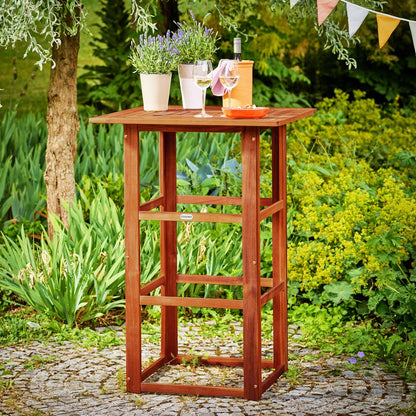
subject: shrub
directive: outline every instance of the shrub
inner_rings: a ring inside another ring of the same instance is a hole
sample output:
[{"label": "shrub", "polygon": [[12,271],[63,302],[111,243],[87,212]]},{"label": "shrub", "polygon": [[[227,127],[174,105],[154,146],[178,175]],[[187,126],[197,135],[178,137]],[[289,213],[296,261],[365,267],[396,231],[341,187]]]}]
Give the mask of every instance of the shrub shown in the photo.
[{"label": "shrub", "polygon": [[45,201],[42,197],[45,193],[45,186],[43,180],[43,173],[45,165],[44,157],[47,133],[46,124],[39,115],[30,114],[20,119],[16,119],[16,112],[6,111],[0,123],[0,230],[12,222],[28,220],[32,221],[45,206]]},{"label": "shrub", "polygon": [[335,100],[324,100],[321,111],[317,116],[299,123],[300,128],[291,140],[289,146],[289,180],[288,184],[289,228],[290,237],[288,249],[289,278],[298,283],[301,290],[321,303],[343,303],[362,315],[370,313],[386,326],[397,329],[410,338],[416,337],[416,298],[415,291],[416,231],[413,224],[416,220],[416,191],[415,172],[412,151],[412,139],[415,134],[415,120],[405,116],[397,109],[389,114],[383,114],[373,100],[364,99],[361,94],[356,94],[357,99],[350,102],[346,94],[337,91]]},{"label": "shrub", "polygon": [[90,223],[86,223],[79,203],[69,210],[70,225],[68,231],[58,219],[53,219],[55,234],[53,241],[49,240],[47,233],[43,233],[39,244],[35,244],[23,231],[15,242],[5,235],[4,240],[5,245],[0,254],[0,287],[12,291],[39,312],[71,325],[96,319],[110,310],[124,305],[123,295],[124,291],[124,248],[123,231],[120,212],[102,190],[89,207]]}]

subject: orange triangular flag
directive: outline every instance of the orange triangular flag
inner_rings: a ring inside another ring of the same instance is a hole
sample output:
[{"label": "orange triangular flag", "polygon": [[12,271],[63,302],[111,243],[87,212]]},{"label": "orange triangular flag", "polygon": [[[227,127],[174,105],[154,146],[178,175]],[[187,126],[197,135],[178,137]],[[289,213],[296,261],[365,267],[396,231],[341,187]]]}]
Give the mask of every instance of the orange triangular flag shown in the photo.
[{"label": "orange triangular flag", "polygon": [[395,18],[390,16],[380,14],[376,14],[378,27],[379,45],[381,49],[385,44],[393,32],[400,22],[400,19]]},{"label": "orange triangular flag", "polygon": [[335,7],[339,1],[340,0],[317,0],[318,18],[318,24],[321,25],[329,15]]}]

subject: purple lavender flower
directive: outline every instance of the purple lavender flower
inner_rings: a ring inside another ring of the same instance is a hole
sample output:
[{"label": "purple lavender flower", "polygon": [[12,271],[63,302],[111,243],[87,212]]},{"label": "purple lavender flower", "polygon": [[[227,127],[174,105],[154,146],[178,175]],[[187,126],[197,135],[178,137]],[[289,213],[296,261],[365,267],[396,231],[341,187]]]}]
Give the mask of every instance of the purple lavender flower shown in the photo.
[{"label": "purple lavender flower", "polygon": [[350,361],[351,364],[356,364],[357,362],[356,358],[354,357],[350,357],[349,361]]},{"label": "purple lavender flower", "polygon": [[364,352],[360,351],[357,353],[357,355],[359,358],[363,358],[365,356]]}]

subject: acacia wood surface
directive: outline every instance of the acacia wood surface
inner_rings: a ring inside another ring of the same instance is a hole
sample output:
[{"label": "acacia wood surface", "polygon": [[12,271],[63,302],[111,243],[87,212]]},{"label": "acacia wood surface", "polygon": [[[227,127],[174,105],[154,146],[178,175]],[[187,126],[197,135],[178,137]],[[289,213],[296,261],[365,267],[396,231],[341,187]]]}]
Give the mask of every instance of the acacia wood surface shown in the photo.
[{"label": "acacia wood surface", "polygon": [[281,126],[301,119],[313,114],[317,111],[312,108],[270,108],[268,113],[265,117],[258,119],[234,119],[223,117],[221,107],[207,107],[206,110],[213,118],[198,118],[194,116],[200,112],[200,110],[188,110],[178,106],[170,106],[167,111],[154,112],[144,111],[142,107],[135,108],[90,118],[89,123],[127,124],[138,125],[141,131],[160,131],[162,126],[164,131],[231,131],[240,131],[242,127],[254,126],[264,128],[269,128]]}]

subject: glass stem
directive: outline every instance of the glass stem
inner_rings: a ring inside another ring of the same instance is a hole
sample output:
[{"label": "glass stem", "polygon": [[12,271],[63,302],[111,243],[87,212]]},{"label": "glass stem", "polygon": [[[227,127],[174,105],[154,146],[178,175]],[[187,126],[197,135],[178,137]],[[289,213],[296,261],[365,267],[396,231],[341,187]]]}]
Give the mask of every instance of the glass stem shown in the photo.
[{"label": "glass stem", "polygon": [[229,108],[231,108],[231,89],[228,90],[229,102]]},{"label": "glass stem", "polygon": [[206,114],[205,109],[205,105],[206,93],[206,89],[201,90],[203,91],[202,98],[202,107],[201,114],[204,115]]}]

